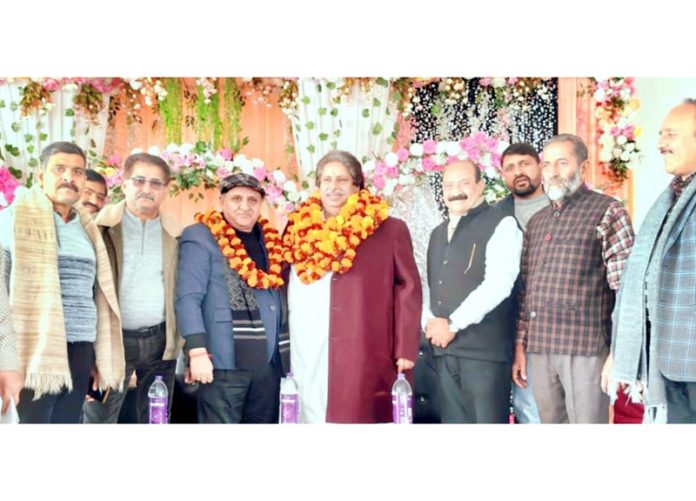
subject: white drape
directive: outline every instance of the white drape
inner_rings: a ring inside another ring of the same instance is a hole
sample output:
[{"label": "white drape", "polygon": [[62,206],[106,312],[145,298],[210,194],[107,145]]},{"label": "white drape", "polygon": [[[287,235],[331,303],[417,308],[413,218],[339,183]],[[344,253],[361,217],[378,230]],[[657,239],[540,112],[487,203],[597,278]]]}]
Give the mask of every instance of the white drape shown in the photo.
[{"label": "white drape", "polygon": [[[95,124],[74,109],[73,99],[78,90],[62,88],[52,93],[54,107],[43,116],[37,110],[26,116],[22,116],[19,104],[21,97],[20,91],[26,82],[6,82],[0,85],[0,147],[5,160],[0,162],[22,171],[23,183],[31,173],[35,173],[39,166],[39,158],[42,148],[55,141],[70,141],[79,145],[87,153],[90,149],[98,156],[102,156],[107,129],[108,109],[108,97],[105,97],[104,107],[97,117]],[[19,155],[15,157],[5,145],[10,145],[17,148]]]},{"label": "white drape", "polygon": [[394,129],[397,114],[396,105],[389,100],[390,85],[372,84],[368,92],[363,91],[358,83],[353,84],[350,95],[337,103],[333,98],[336,89],[343,83],[343,79],[329,79],[303,78],[298,81],[299,98],[296,112],[291,118],[295,143],[296,155],[302,178],[306,178],[315,168],[317,161],[330,150],[337,149],[349,151],[362,161],[373,158],[375,154],[380,157],[392,150],[388,140]]}]

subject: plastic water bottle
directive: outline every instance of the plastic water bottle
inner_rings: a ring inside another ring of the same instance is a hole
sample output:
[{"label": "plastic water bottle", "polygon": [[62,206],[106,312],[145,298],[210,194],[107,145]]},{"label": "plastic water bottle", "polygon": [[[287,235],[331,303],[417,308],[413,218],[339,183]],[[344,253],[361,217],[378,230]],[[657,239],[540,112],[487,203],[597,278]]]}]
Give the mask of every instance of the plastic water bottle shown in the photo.
[{"label": "plastic water bottle", "polygon": [[299,424],[299,393],[298,386],[293,376],[292,372],[288,372],[287,376],[281,380],[280,399],[280,423],[287,424]]},{"label": "plastic water bottle", "polygon": [[148,391],[149,403],[149,424],[168,424],[168,389],[161,376],[157,375],[154,382],[153,382]]},{"label": "plastic water bottle", "polygon": [[399,373],[395,382],[392,387],[393,422],[396,424],[412,424],[413,420],[412,405],[412,390],[410,385],[403,373]]}]

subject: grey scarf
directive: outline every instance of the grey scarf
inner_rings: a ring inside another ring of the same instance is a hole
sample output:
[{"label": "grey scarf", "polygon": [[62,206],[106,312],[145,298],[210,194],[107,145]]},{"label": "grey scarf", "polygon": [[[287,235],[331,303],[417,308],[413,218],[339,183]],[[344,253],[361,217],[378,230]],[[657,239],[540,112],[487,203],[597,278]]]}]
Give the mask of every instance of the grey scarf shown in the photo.
[{"label": "grey scarf", "polygon": [[654,318],[658,310],[658,298],[661,266],[666,244],[676,222],[693,211],[696,201],[696,182],[691,182],[669,212],[674,196],[672,188],[668,186],[654,203],[641,226],[622,275],[621,284],[613,317],[612,351],[614,359],[610,381],[609,393],[612,403],[616,398],[619,383],[628,385],[627,392],[633,401],[638,401],[641,396],[636,384],[639,380],[643,387],[642,398],[645,409],[644,423],[666,423],[667,411],[664,379],[656,368],[649,363],[656,359],[657,333],[651,332],[650,345],[646,347],[646,306]]}]

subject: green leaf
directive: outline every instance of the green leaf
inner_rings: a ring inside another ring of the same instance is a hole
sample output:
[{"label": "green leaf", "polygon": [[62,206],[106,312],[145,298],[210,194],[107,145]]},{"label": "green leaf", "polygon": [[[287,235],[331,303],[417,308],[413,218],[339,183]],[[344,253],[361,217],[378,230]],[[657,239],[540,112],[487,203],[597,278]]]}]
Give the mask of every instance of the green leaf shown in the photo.
[{"label": "green leaf", "polygon": [[6,107],[6,104],[4,100],[0,100],[0,109]]},{"label": "green leaf", "polygon": [[26,186],[27,188],[31,188],[33,184],[33,173],[30,173],[28,177],[26,182]]},{"label": "green leaf", "polygon": [[89,143],[91,148],[95,148],[95,149],[97,148],[96,141],[95,143],[94,139],[90,139],[90,142]]},{"label": "green leaf", "polygon": [[340,137],[341,135],[341,131],[342,130],[338,129],[334,131],[334,135],[337,137]]},{"label": "green leaf", "polygon": [[327,88],[332,90],[336,88],[336,83],[331,81],[329,82],[326,83]]},{"label": "green leaf", "polygon": [[315,125],[312,121],[310,121],[306,123],[305,126],[308,130],[313,130]]},{"label": "green leaf", "polygon": [[372,103],[373,107],[377,107],[381,106],[381,102],[377,98],[373,98],[373,99]]},{"label": "green leaf", "polygon": [[372,129],[372,134],[375,135],[379,135],[382,131],[382,125],[379,123],[375,123]]},{"label": "green leaf", "polygon": [[376,84],[377,84],[384,87],[388,87],[389,83],[387,80],[381,77],[380,77],[376,79]]},{"label": "green leaf", "polygon": [[288,144],[285,149],[285,152],[288,154],[293,154],[295,153],[295,149],[293,145],[292,144]]},{"label": "green leaf", "polygon": [[5,144],[5,148],[7,152],[11,155],[15,157],[19,157],[20,156],[20,152],[18,148],[13,145],[9,144]]},{"label": "green leaf", "polygon": [[311,153],[313,154],[314,153],[316,149],[314,145],[309,145],[306,149]]},{"label": "green leaf", "polygon": [[336,150],[337,148],[337,143],[336,141],[332,141],[330,144],[332,148],[332,149]]},{"label": "green leaf", "polygon": [[440,115],[441,111],[441,108],[436,104],[434,104],[431,108],[431,113],[434,115]]},{"label": "green leaf", "polygon": [[306,105],[308,105],[310,102],[310,100],[308,96],[303,96],[300,101]]},{"label": "green leaf", "polygon": [[370,112],[368,108],[362,110],[362,115],[364,118],[368,118],[370,116]]},{"label": "green leaf", "polygon": [[318,110],[318,114],[321,116],[325,116],[327,113],[327,108],[323,107]]},{"label": "green leaf", "polygon": [[300,132],[301,131],[301,127],[299,123],[295,125],[295,128],[296,132]]},{"label": "green leaf", "polygon": [[322,133],[319,135],[319,139],[322,141],[326,141],[328,139],[329,135],[326,133]]},{"label": "green leaf", "polygon": [[30,142],[34,139],[34,136],[30,134],[25,134],[24,137],[25,142],[29,143]]},{"label": "green leaf", "polygon": [[21,179],[22,175],[22,171],[19,169],[9,166],[8,169],[9,171],[15,178],[20,179]]},{"label": "green leaf", "polygon": [[330,115],[334,117],[338,116],[339,111],[338,108],[334,108],[330,110]]},{"label": "green leaf", "polygon": [[75,114],[74,110],[71,108],[67,108],[65,112],[65,116],[68,117],[73,117]]},{"label": "green leaf", "polygon": [[28,163],[29,167],[36,168],[39,164],[38,160],[35,158],[31,158]]},{"label": "green leaf", "polygon": [[10,103],[10,110],[14,112],[15,111],[17,111],[19,107],[17,103],[13,101],[13,102]]},{"label": "green leaf", "polygon": [[39,140],[42,141],[46,141],[48,137],[49,136],[45,133],[40,133],[39,136]]},{"label": "green leaf", "polygon": [[396,91],[393,95],[393,99],[397,102],[400,102],[402,99],[402,94],[400,91]]},{"label": "green leaf", "polygon": [[28,153],[31,154],[34,152],[35,148],[36,147],[32,144],[27,145],[27,149],[26,147]]},{"label": "green leaf", "polygon": [[21,127],[19,123],[18,122],[14,122],[12,123],[11,124],[11,130],[16,133],[19,132],[19,131]]},{"label": "green leaf", "polygon": [[322,87],[320,83],[317,83],[317,92],[321,92],[322,91]]}]

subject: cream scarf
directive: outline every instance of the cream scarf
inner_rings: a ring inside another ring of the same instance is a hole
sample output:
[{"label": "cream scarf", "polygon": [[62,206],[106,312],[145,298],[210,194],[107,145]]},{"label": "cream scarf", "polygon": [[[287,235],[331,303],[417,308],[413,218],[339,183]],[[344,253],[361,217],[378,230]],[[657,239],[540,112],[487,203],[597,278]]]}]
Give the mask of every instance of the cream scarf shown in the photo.
[{"label": "cream scarf", "polygon": [[[11,280],[10,284],[12,312],[20,370],[24,375],[24,386],[34,390],[36,399],[45,393],[58,393],[64,388],[73,390],[67,355],[67,346],[58,268],[58,253],[53,204],[39,187],[20,193],[14,203],[14,218]],[[95,345],[96,364],[100,377],[100,388],[122,389],[125,372],[125,363],[119,313],[111,268],[104,243],[90,213],[78,203],[74,207],[87,234],[95,248],[96,260],[96,274],[95,301],[97,309],[97,333]]]}]

